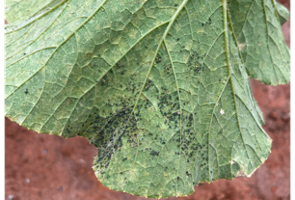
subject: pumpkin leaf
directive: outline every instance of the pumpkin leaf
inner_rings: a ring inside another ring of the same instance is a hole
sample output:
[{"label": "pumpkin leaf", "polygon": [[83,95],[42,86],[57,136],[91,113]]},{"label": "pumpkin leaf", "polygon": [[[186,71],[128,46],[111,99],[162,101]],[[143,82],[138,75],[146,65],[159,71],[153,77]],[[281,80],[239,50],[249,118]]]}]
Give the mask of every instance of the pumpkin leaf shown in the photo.
[{"label": "pumpkin leaf", "polygon": [[267,158],[270,152],[271,140],[262,128],[263,122],[262,114],[253,98],[249,82],[248,75],[268,84],[281,84],[289,81],[289,51],[285,44],[275,6],[271,0],[209,0],[205,1],[171,0],[120,1],[116,0],[49,0],[44,3],[31,0],[16,1],[6,0],[6,18],[9,23],[6,27],[5,42],[6,57],[5,70],[5,113],[8,118],[34,131],[67,137],[81,136],[86,138],[99,149],[93,163],[96,175],[103,184],[112,189],[150,198],[157,198],[175,196],[185,196],[193,193],[195,185],[220,179],[232,179],[238,176],[250,176]]}]

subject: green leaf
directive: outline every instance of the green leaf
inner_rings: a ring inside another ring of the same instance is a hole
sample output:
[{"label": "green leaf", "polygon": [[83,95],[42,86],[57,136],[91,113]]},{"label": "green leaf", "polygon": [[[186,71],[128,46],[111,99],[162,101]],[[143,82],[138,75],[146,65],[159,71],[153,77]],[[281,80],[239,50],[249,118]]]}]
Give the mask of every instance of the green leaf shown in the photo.
[{"label": "green leaf", "polygon": [[247,0],[243,1],[239,0],[231,0],[229,4],[229,10],[231,18],[230,23],[233,29],[234,37],[238,45],[243,62],[250,77],[256,79],[265,84],[269,84],[273,85],[284,84],[290,81],[290,59],[289,50],[285,43],[279,21],[276,14],[275,0]]},{"label": "green leaf", "polygon": [[282,25],[286,22],[288,21],[290,14],[287,8],[282,5],[281,4],[276,2],[276,8],[279,18],[281,26]]},{"label": "green leaf", "polygon": [[[38,5],[32,9],[33,0],[25,0],[12,4],[13,0],[7,0],[7,18],[10,23],[6,26],[5,111],[7,117],[29,129],[42,133],[46,133],[68,137],[81,136],[86,138],[99,149],[94,161],[94,170],[99,180],[109,188],[151,198],[190,195],[194,190],[194,185],[219,179],[231,179],[243,175],[250,176],[267,158],[270,152],[271,140],[261,127],[263,123],[262,115],[252,95],[248,75],[270,84],[286,83],[289,79],[289,52],[285,44],[272,0],[232,0],[227,2],[223,0],[192,1],[186,0],[148,0],[144,1],[92,0],[48,1],[45,7]],[[21,10],[18,15],[12,16],[16,9]]]},{"label": "green leaf", "polygon": [[67,0],[44,0],[40,1],[34,0],[27,0],[23,1],[19,0],[6,0],[5,3],[5,18],[8,23],[19,22],[23,20],[30,20],[33,18],[40,17],[45,14],[53,10],[57,7],[59,6]]}]

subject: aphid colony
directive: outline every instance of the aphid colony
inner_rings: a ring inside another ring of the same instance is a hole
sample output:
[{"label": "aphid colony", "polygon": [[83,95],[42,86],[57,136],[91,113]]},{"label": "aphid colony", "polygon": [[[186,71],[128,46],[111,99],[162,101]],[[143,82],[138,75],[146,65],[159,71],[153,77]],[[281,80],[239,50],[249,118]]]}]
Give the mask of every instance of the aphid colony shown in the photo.
[{"label": "aphid colony", "polygon": [[[194,132],[194,118],[192,113],[185,112],[181,112],[179,95],[176,90],[172,91],[166,86],[158,87],[150,77],[143,85],[138,81],[137,73],[130,73],[127,65],[119,62],[109,72],[102,77],[98,86],[99,90],[102,94],[109,88],[115,87],[122,88],[121,94],[114,94],[108,98],[105,96],[101,98],[103,103],[100,107],[96,107],[91,110],[87,120],[80,125],[78,135],[89,138],[91,142],[98,148],[97,156],[95,162],[95,169],[104,177],[110,163],[111,158],[126,144],[130,148],[137,148],[141,146],[144,148],[138,148],[140,152],[147,151],[149,156],[154,156],[158,157],[161,152],[150,147],[145,147],[147,141],[154,141],[160,145],[165,146],[169,142],[174,142],[162,134],[164,126],[176,134],[173,141],[177,143],[174,155],[186,157],[186,162],[191,165],[195,165],[198,159],[199,166],[204,170],[208,170],[207,160],[208,156],[208,146],[205,139],[201,145],[196,139]],[[196,75],[205,69],[199,61],[200,55],[196,52],[192,52],[188,59],[187,64],[191,76],[198,76]],[[162,53],[158,53],[155,59],[154,66],[163,66],[163,73],[174,75],[171,63],[167,61],[167,57],[163,57]],[[149,95],[157,100],[158,115],[157,113],[158,123],[146,118],[149,112],[153,113],[155,111],[151,102],[145,95]],[[123,156],[120,161],[125,162],[131,159],[127,156]],[[154,132],[149,132],[141,131],[153,127]],[[68,126],[65,131],[71,134],[72,127]],[[187,177],[193,176],[189,169],[186,173]],[[142,86],[144,95],[138,98]],[[190,102],[182,102],[183,106]],[[118,75],[123,81],[119,82]],[[136,65],[141,65],[138,61]],[[108,179],[109,175],[104,178]]]}]

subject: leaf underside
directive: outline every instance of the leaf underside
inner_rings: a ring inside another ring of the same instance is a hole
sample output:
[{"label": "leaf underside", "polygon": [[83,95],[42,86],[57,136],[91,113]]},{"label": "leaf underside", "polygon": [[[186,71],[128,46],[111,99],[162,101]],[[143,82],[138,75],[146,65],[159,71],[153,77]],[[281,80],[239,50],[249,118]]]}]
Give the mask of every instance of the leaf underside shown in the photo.
[{"label": "leaf underside", "polygon": [[270,152],[271,140],[261,127],[263,123],[262,115],[252,95],[248,75],[264,83],[275,85],[290,82],[289,50],[285,44],[280,25],[281,14],[276,9],[274,0],[149,0],[142,1],[120,0],[50,0],[42,1],[26,0],[20,1],[6,0],[6,25],[5,108],[6,117],[34,131],[68,137],[81,136],[86,138],[99,149],[94,160],[94,170],[99,180],[109,188],[151,198],[190,195],[194,190],[194,185],[221,179],[232,179],[242,174],[249,176],[265,161]]}]

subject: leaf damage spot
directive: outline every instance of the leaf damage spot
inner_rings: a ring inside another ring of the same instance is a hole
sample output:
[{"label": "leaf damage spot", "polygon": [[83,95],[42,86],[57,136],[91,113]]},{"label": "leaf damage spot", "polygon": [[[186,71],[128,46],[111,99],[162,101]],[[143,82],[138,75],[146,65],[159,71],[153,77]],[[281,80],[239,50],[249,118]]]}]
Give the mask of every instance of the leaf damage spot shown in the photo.
[{"label": "leaf damage spot", "polygon": [[240,51],[244,48],[246,44],[244,43],[240,44],[238,44],[238,47]]},{"label": "leaf damage spot", "polygon": [[239,170],[236,177],[238,178],[239,177],[247,177],[247,175],[241,170]]}]

